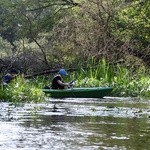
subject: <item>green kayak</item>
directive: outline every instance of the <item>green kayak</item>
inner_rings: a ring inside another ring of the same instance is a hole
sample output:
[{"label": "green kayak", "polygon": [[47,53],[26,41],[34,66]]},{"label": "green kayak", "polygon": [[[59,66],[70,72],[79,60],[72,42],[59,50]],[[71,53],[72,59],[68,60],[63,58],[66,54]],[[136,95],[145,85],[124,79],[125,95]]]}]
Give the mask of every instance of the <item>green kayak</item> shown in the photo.
[{"label": "green kayak", "polygon": [[112,87],[94,87],[90,88],[76,88],[64,89],[60,90],[50,89],[43,89],[43,92],[50,95],[50,97],[57,98],[66,98],[70,97],[79,98],[103,98],[103,97],[108,95],[113,89]]}]

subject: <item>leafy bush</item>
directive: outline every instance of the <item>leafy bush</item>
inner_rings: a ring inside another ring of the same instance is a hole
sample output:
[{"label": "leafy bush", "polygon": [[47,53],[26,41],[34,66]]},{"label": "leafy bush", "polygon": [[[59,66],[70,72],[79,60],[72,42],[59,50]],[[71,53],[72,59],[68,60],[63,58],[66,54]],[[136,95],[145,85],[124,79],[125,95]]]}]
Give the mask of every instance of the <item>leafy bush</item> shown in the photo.
[{"label": "leafy bush", "polygon": [[1,86],[0,91],[0,99],[6,101],[10,101],[15,103],[22,102],[39,102],[43,100],[44,99],[44,95],[41,89],[42,89],[42,85],[40,83],[37,87],[37,84],[36,86],[34,81],[30,82],[29,80],[25,80],[25,79],[21,77],[18,77],[12,81],[9,85],[5,86]]}]

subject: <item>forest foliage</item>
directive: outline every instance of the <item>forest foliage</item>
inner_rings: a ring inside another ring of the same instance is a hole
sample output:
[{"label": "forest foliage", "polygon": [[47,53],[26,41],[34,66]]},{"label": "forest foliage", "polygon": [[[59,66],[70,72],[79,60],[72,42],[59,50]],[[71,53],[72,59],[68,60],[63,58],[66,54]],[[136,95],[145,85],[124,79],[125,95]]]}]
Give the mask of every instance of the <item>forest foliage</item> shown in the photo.
[{"label": "forest foliage", "polygon": [[[146,0],[31,0],[0,0],[0,75],[3,76],[10,67],[18,68],[25,76],[44,71],[62,68],[77,68],[76,75],[78,78],[75,86],[79,87],[106,86],[114,86],[113,96],[150,96],[150,83],[149,79],[150,59],[150,1]],[[35,80],[31,85],[30,80],[25,80],[21,78],[17,80],[17,87],[16,82],[11,84],[11,88],[6,89],[5,90],[1,84],[0,93],[1,100],[24,101],[41,101],[43,98],[43,94],[41,89],[44,85],[45,81]],[[86,68],[86,75],[82,72],[82,68]],[[85,80],[88,81],[86,85]]]},{"label": "forest foliage", "polygon": [[25,73],[30,73],[50,69],[64,67],[69,67],[67,68],[75,67],[82,63],[83,67],[87,64],[87,60],[92,59],[98,61],[104,58],[110,63],[115,65],[119,63],[125,66],[139,68],[139,66],[144,66],[149,68],[150,64],[150,36],[149,32],[150,24],[150,1],[140,0],[64,0],[13,0],[0,0],[0,62],[1,72],[5,67],[16,66],[22,68]]}]

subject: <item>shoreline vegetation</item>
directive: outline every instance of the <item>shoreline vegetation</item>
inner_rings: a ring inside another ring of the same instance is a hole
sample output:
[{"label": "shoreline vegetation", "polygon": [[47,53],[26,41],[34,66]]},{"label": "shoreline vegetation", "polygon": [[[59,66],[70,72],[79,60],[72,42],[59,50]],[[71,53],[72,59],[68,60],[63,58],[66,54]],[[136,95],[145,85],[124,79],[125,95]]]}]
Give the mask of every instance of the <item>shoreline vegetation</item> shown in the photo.
[{"label": "shoreline vegetation", "polygon": [[[86,0],[51,0],[43,1],[35,0],[34,2],[29,0],[22,0],[18,1],[14,0],[1,0],[0,5],[0,58],[0,75],[1,77],[7,73],[10,68],[17,68],[21,74],[7,87],[3,87],[2,82],[0,84],[0,101],[25,102],[39,102],[45,100],[45,96],[42,91],[43,85],[50,85],[55,69],[65,68],[70,75],[65,79],[69,81],[76,78],[75,87],[113,86],[114,89],[110,96],[129,97],[150,97],[150,33],[149,35],[150,22],[149,15],[150,1],[144,1],[134,0],[130,1],[120,0],[94,0],[90,1]],[[53,71],[46,74],[38,74],[45,71]],[[72,69],[76,67],[76,71]]]},{"label": "shoreline vegetation", "polygon": [[[113,86],[114,88],[110,95],[110,96],[125,97],[150,97],[150,80],[149,75],[147,69],[143,66],[140,67],[135,71],[133,67],[128,68],[120,65],[119,64],[114,67],[114,66],[109,64],[104,60],[106,59],[102,59],[102,61],[96,62],[89,62],[86,70],[81,67],[76,71],[70,72],[69,71],[69,76],[65,79],[69,81],[75,78],[76,78],[75,84],[74,87],[90,87],[109,86]],[[45,96],[43,92],[42,93],[42,88],[46,85],[50,85],[51,80],[53,76],[38,76],[30,79],[26,79],[22,76],[20,75],[15,79],[7,86],[3,86],[1,83],[0,92],[0,100],[3,101],[7,101],[15,103],[24,102],[38,102],[43,101],[45,100]]]}]

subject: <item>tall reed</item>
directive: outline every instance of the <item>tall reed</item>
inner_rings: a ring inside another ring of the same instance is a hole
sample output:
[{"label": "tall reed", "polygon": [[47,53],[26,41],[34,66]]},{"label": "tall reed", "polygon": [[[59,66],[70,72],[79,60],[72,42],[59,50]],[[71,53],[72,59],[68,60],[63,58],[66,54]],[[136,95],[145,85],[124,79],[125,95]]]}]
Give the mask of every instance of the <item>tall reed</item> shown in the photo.
[{"label": "tall reed", "polygon": [[149,73],[144,70],[144,67],[142,67],[136,70],[136,72],[131,70],[124,66],[119,64],[115,66],[113,66],[108,63],[107,63],[105,59],[100,60],[102,61],[97,62],[93,61],[94,60],[88,62],[90,63],[87,64],[87,68],[86,70],[81,67],[77,73],[76,74],[77,78],[76,85],[78,87],[86,87],[105,86],[113,86],[114,88],[113,92],[112,93],[113,96],[150,96],[150,79],[148,74]]},{"label": "tall reed", "polygon": [[112,82],[113,82],[114,72],[114,68],[105,61],[105,59],[100,60],[102,61],[97,62],[93,60],[92,60],[87,64],[86,69],[84,69],[81,67],[80,66],[78,73],[77,71],[75,76],[77,76],[76,86],[84,87],[88,87],[103,86],[111,86]]}]

